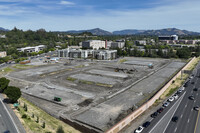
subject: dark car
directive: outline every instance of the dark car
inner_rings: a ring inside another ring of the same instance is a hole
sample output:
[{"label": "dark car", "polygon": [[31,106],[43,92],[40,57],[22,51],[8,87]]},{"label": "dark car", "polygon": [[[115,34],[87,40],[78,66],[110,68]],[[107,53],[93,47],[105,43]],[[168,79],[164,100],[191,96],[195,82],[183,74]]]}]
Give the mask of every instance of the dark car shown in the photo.
[{"label": "dark car", "polygon": [[151,117],[154,118],[158,115],[158,112],[153,112],[155,113],[151,114]]},{"label": "dark car", "polygon": [[175,115],[172,119],[173,122],[177,122],[178,121],[178,117],[176,116]]},{"label": "dark car", "polygon": [[197,91],[198,91],[198,88],[195,88],[192,90]]},{"label": "dark car", "polygon": [[188,97],[190,100],[194,100],[194,96],[192,95]]},{"label": "dark car", "polygon": [[200,107],[199,106],[195,106],[193,109],[197,111],[199,111]]},{"label": "dark car", "polygon": [[161,108],[158,109],[157,112],[160,113],[165,109],[161,107]]},{"label": "dark car", "polygon": [[196,82],[192,81],[191,84],[194,84]]},{"label": "dark car", "polygon": [[143,126],[143,127],[147,128],[150,124],[150,122],[148,121],[144,123]]},{"label": "dark car", "polygon": [[4,133],[10,133],[10,131],[8,130],[6,131],[2,132]]}]

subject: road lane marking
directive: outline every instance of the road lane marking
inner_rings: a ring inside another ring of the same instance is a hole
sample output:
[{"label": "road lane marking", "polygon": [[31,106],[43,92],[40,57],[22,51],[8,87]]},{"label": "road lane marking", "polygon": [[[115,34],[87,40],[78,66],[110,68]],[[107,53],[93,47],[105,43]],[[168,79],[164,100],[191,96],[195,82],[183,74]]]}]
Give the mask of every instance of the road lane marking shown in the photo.
[{"label": "road lane marking", "polygon": [[188,119],[187,123],[189,123],[190,119]]},{"label": "road lane marking", "polygon": [[[184,92],[184,93],[174,104],[165,114],[155,125],[149,132],[150,133],[155,129],[158,124],[162,121],[169,112],[169,111],[173,110],[172,109],[176,104],[177,103],[180,101],[180,103],[179,103],[180,105],[182,98],[183,100],[183,96],[184,96],[186,92]],[[178,106],[177,105],[177,107],[178,107]],[[171,120],[171,119],[170,118],[170,120]]]},{"label": "road lane marking", "polygon": [[187,105],[187,103],[185,106],[186,109]]},{"label": "road lane marking", "polygon": [[183,114],[181,114],[181,119],[183,116]]},{"label": "road lane marking", "polygon": [[196,102],[196,100],[193,101]]},{"label": "road lane marking", "polygon": [[198,96],[198,93],[197,94]]},{"label": "road lane marking", "polygon": [[153,119],[152,117],[149,121],[151,122]]},{"label": "road lane marking", "polygon": [[177,126],[174,131],[175,133],[177,130]]},{"label": "road lane marking", "polygon": [[199,117],[200,109],[197,116],[197,121],[196,121],[194,133],[196,133],[197,124],[198,124]]}]

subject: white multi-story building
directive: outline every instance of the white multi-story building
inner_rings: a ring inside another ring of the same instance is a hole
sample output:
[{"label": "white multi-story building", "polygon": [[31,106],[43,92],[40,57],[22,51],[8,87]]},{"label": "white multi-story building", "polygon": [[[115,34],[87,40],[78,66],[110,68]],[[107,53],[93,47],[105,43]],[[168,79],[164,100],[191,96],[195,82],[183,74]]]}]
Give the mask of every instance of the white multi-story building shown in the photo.
[{"label": "white multi-story building", "polygon": [[1,53],[0,51],[0,57],[6,57],[7,56],[7,52],[6,51],[2,51]]},{"label": "white multi-story building", "polygon": [[44,45],[38,45],[40,46],[30,47],[18,48],[17,50],[20,52],[25,52],[29,53],[34,52],[38,52],[42,50],[47,46]]},{"label": "white multi-story building", "polygon": [[105,41],[97,40],[90,40],[82,42],[82,48],[90,48],[98,50],[98,49],[102,48],[106,48],[105,43]]},{"label": "white multi-story building", "polygon": [[117,50],[89,50],[91,49],[87,50],[75,49],[71,49],[67,48],[69,49],[58,50],[58,57],[59,57],[63,58],[61,57],[76,58],[86,58],[90,57],[96,59],[103,60],[107,60],[116,59],[117,57]]}]

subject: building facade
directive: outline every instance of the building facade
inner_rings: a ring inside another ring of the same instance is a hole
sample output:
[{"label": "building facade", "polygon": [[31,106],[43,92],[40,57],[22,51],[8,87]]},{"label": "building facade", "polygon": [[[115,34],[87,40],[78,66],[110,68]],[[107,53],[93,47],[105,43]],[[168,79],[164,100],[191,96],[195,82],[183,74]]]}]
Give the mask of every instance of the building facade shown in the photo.
[{"label": "building facade", "polygon": [[34,52],[38,52],[42,50],[47,46],[44,45],[38,45],[40,46],[30,47],[18,48],[17,50],[20,52],[25,52],[29,53]]},{"label": "building facade", "polygon": [[2,51],[1,53],[0,51],[0,57],[2,57],[2,58],[7,56],[7,52],[6,51]]},{"label": "building facade", "polygon": [[58,57],[59,57],[63,58],[62,57],[66,58],[64,57],[71,58],[92,58],[102,60],[109,60],[116,59],[117,57],[117,50],[89,50],[91,49],[87,50],[75,49],[71,49],[67,48],[69,49],[58,50]]},{"label": "building facade", "polygon": [[89,49],[90,48],[98,50],[98,49],[102,48],[106,48],[105,41],[97,40],[90,40],[82,42],[82,48],[86,48]]}]

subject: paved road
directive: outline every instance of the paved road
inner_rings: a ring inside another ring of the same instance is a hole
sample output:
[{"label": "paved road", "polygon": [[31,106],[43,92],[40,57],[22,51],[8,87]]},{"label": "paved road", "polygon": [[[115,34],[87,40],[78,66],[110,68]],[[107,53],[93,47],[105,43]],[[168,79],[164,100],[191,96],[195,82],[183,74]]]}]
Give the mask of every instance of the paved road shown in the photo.
[{"label": "paved road", "polygon": [[[191,82],[188,87],[185,88],[184,92],[180,95],[178,100],[172,102],[168,107],[164,109],[165,110],[154,119],[150,119],[149,121],[151,121],[151,125],[147,128],[142,131],[145,133],[190,133],[200,133],[200,120],[198,120],[200,116],[198,115],[198,111],[195,111],[193,108],[197,105],[199,105],[200,107],[200,90],[197,91],[192,90],[195,88],[199,88],[200,89],[200,78],[196,75],[200,75],[200,63],[199,63],[194,71],[195,76],[194,77],[194,78],[190,80],[195,82],[195,84],[191,84]],[[171,120],[173,116],[178,116],[178,118],[179,118],[177,122],[172,122]],[[195,99],[194,100],[190,100],[188,97],[192,95],[194,95]],[[196,128],[196,132],[195,132],[195,128]]]},{"label": "paved road", "polygon": [[19,133],[19,132],[18,130],[14,124],[12,119],[11,118],[9,114],[9,112],[8,112],[6,107],[2,101],[1,97],[0,100],[0,133],[2,133],[8,130],[12,133]]},{"label": "paved road", "polygon": [[195,128],[195,129],[194,133],[200,133],[200,109],[199,111],[196,123]]}]

